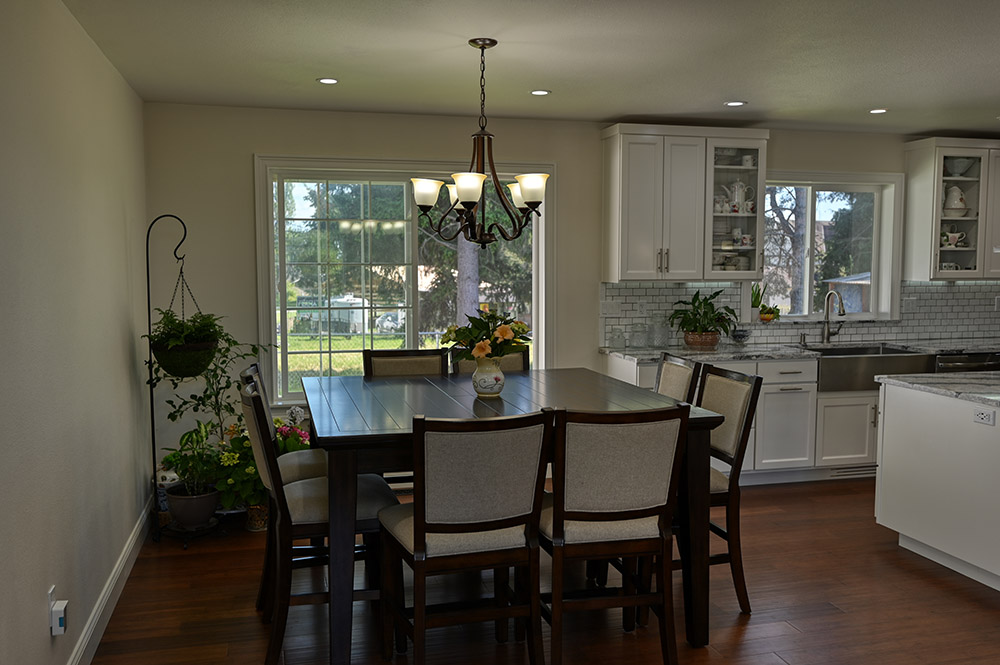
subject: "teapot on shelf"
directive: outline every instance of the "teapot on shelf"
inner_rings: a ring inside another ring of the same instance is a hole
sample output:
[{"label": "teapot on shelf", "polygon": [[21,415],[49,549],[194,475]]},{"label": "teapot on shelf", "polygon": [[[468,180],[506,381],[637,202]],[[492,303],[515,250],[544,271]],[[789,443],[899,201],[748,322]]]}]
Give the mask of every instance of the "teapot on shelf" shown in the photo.
[{"label": "teapot on shelf", "polygon": [[744,204],[747,199],[752,199],[755,192],[754,187],[744,184],[741,180],[737,180],[728,187],[721,185],[729,199],[733,204],[734,210],[742,211],[745,207]]}]

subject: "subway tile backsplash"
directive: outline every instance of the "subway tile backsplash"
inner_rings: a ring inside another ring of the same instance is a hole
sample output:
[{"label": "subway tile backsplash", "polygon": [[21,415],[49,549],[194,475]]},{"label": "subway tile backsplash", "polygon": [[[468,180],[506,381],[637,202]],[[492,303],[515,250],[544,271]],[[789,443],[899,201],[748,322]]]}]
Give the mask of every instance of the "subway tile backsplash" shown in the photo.
[{"label": "subway tile backsplash", "polygon": [[[903,282],[901,289],[901,314],[898,320],[846,321],[834,341],[838,343],[883,340],[912,340],[946,338],[990,338],[1000,336],[1000,312],[996,312],[996,300],[1000,295],[1000,283],[992,281],[965,281],[961,282]],[[599,297],[602,302],[613,303],[612,310],[618,312],[619,316],[602,316],[600,325],[601,345],[619,347],[625,342],[630,346],[664,346],[681,342],[681,334],[664,323],[676,300],[688,299],[699,289],[703,294],[722,289],[722,293],[716,303],[730,305],[740,316],[741,282],[664,283],[648,282],[601,283]],[[740,327],[752,329],[750,344],[783,344],[798,343],[802,332],[809,342],[819,341],[821,323],[816,321],[796,321],[787,318],[773,323],[741,323]],[[839,316],[831,319],[840,322]]]}]

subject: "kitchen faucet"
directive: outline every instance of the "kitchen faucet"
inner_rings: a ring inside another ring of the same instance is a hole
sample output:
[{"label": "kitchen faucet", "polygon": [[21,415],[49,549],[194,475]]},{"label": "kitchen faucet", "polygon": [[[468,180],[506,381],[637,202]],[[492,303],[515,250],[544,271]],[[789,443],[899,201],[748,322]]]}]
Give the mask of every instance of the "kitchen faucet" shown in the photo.
[{"label": "kitchen faucet", "polygon": [[839,334],[843,322],[839,323],[835,331],[831,331],[830,326],[830,306],[831,296],[835,296],[838,303],[838,316],[845,316],[846,313],[841,295],[837,290],[831,290],[826,295],[824,303],[824,317],[821,341],[824,345],[830,343],[830,338]]}]

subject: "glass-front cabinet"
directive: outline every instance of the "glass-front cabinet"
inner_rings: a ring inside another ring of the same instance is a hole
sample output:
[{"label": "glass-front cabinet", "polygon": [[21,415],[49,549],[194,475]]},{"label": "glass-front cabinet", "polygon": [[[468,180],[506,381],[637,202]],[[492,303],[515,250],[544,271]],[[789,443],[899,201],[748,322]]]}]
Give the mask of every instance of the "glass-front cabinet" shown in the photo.
[{"label": "glass-front cabinet", "polygon": [[706,238],[705,277],[713,279],[756,279],[762,276],[764,240],[763,201],[765,186],[766,140],[707,139],[707,183],[706,220],[711,220],[706,226]]},{"label": "glass-front cabinet", "polygon": [[906,143],[906,227],[904,257],[904,279],[921,280],[1000,279],[1000,151],[1000,141],[972,139],[931,138]]}]

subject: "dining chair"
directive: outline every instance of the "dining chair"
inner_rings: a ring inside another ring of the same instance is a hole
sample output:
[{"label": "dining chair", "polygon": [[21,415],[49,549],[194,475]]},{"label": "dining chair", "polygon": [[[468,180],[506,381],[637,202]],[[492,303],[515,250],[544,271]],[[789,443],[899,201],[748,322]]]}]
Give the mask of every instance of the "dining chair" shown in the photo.
[{"label": "dining chair", "polygon": [[[550,409],[533,414],[468,420],[436,419],[414,416],[413,423],[415,486],[413,502],[383,509],[379,514],[383,541],[383,566],[382,634],[384,659],[391,659],[394,627],[400,627],[413,643],[413,664],[423,664],[427,629],[488,620],[497,621],[497,641],[505,641],[509,618],[527,618],[529,663],[544,665],[540,617],[538,527],[546,466],[544,452],[553,428]],[[494,569],[494,597],[438,606],[427,606],[427,577],[463,571]],[[413,606],[405,608],[400,559],[413,569]],[[508,568],[515,567],[515,591],[508,589]],[[399,653],[406,652],[405,638],[395,645]]]},{"label": "dining chair", "polygon": [[727,552],[711,555],[709,561],[711,565],[729,563],[741,613],[750,614],[751,610],[744,572],[740,534],[740,493],[739,480],[762,383],[762,377],[705,365],[702,369],[696,405],[721,414],[725,417],[724,423],[712,431],[710,455],[729,466],[728,476],[714,467],[710,469],[710,505],[714,507],[725,506],[725,526],[710,521],[710,532],[727,542]]},{"label": "dining chair", "polygon": [[702,363],[682,357],[663,352],[660,357],[654,388],[657,393],[688,403],[694,403]]},{"label": "dining chair", "polygon": [[[313,478],[283,484],[264,403],[256,384],[252,382],[241,389],[241,400],[258,472],[277,509],[274,532],[274,574],[271,578],[274,607],[270,617],[271,629],[264,665],[274,665],[280,658],[289,605],[322,601],[328,597],[328,591],[291,596],[291,577],[293,565],[293,540],[308,538],[322,538],[329,532],[328,513],[328,486],[326,477]],[[378,511],[399,501],[380,475],[372,474],[358,474],[355,533],[372,534],[378,531]],[[381,580],[380,549],[377,539],[372,539],[363,551],[369,587],[354,592],[354,600],[378,600]]]},{"label": "dining chair", "polygon": [[435,375],[446,376],[448,372],[448,351],[446,347],[439,349],[403,349],[381,350],[366,349],[362,350],[364,374],[366,378],[397,376],[431,376]]},{"label": "dining chair", "polygon": [[[519,352],[508,354],[500,357],[500,370],[504,372],[527,371],[530,369],[530,349],[526,348]],[[475,360],[461,359],[452,357],[452,373],[457,374],[471,374],[476,370],[477,364]]]},{"label": "dining chair", "polygon": [[[630,609],[631,621],[626,621],[625,630],[634,627],[635,608],[652,604],[658,616],[661,652],[664,663],[671,665],[678,663],[674,629],[671,572],[672,546],[672,518],[676,506],[679,469],[685,443],[690,406],[683,404],[668,408],[629,412],[602,412],[556,411],[552,463],[552,491],[544,496],[539,530],[541,547],[552,556],[552,580],[550,602],[541,612],[551,625],[551,664],[561,665],[563,653],[563,615],[568,612],[618,607]],[[564,580],[567,561],[619,558],[623,561],[622,587],[566,591]],[[637,562],[641,556],[656,561],[656,590],[638,585]]]}]

